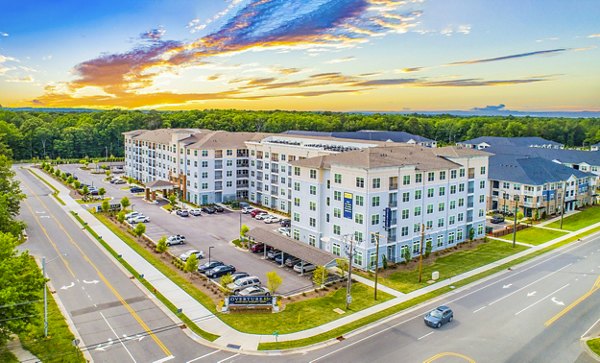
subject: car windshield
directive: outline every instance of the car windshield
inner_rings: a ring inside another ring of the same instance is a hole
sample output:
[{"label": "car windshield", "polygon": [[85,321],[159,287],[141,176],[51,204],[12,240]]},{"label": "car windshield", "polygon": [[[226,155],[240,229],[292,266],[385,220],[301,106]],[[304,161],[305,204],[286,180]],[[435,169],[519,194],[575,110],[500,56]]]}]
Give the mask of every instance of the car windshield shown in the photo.
[{"label": "car windshield", "polygon": [[434,310],[429,314],[433,317],[437,318],[441,318],[442,316],[442,312],[436,309],[437,310]]}]

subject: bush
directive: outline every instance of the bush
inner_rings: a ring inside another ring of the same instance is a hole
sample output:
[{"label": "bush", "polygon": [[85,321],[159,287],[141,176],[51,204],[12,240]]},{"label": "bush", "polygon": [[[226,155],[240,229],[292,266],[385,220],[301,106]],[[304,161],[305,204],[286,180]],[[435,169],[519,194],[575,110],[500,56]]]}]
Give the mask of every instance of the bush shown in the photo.
[{"label": "bush", "polygon": [[156,251],[157,252],[162,254],[163,253],[167,251],[168,247],[166,241],[167,241],[167,237],[166,236],[162,236],[158,241],[155,249]]},{"label": "bush", "polygon": [[146,229],[146,228],[145,224],[141,223],[138,223],[133,230],[133,234],[139,238],[140,237],[145,233]]}]

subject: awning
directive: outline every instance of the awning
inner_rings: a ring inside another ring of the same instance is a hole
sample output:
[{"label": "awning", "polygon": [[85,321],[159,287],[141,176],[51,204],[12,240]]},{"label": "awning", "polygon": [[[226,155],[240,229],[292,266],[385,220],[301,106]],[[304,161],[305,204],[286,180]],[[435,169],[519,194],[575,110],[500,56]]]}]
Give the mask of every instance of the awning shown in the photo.
[{"label": "awning", "polygon": [[275,232],[261,228],[255,228],[247,233],[247,235],[254,243],[262,243],[301,259],[302,260],[313,264],[317,266],[334,267],[336,264],[336,260],[338,257],[325,251]]},{"label": "awning", "polygon": [[156,180],[146,184],[146,189],[149,189],[150,191],[165,190],[171,190],[175,188],[174,184],[168,181],[162,180]]}]

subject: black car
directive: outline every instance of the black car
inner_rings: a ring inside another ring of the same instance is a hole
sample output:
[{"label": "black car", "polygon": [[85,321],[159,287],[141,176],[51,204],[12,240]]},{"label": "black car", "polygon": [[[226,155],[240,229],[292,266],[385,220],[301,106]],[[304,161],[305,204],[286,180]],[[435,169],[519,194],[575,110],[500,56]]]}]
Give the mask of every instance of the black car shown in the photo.
[{"label": "black car", "polygon": [[287,258],[291,257],[291,256],[285,253],[278,253],[274,258],[273,260],[278,264],[282,264]]},{"label": "black car", "polygon": [[280,225],[283,227],[290,227],[291,225],[291,220],[289,219],[283,219],[280,221]]},{"label": "black car", "polygon": [[205,263],[198,268],[198,272],[203,273],[203,274],[212,269],[218,266],[224,265],[224,263],[220,261],[213,260],[213,261]]},{"label": "black car", "polygon": [[234,266],[230,265],[219,265],[205,273],[207,277],[212,278],[217,278],[227,274],[234,273],[236,270]]},{"label": "black car", "polygon": [[213,214],[217,211],[216,210],[214,207],[210,206],[206,207],[204,207],[200,210],[203,212],[209,214]]},{"label": "black car", "polygon": [[504,222],[505,220],[504,216],[500,215],[495,215],[491,218],[490,223],[494,224],[498,224]]},{"label": "black car", "polygon": [[250,276],[248,273],[244,272],[235,272],[231,274],[232,280],[232,282],[234,282],[239,279],[242,278]]},{"label": "black car", "polygon": [[189,217],[189,212],[186,210],[177,210],[176,213],[178,216],[183,217]]},{"label": "black car", "polygon": [[140,193],[145,191],[145,189],[140,187],[131,187],[130,190],[131,193]]},{"label": "black car", "polygon": [[449,307],[445,306],[440,306],[435,309],[431,311],[424,317],[424,321],[426,325],[432,327],[436,328],[440,328],[443,324],[453,321],[453,311]]},{"label": "black car", "polygon": [[224,212],[225,209],[222,206],[218,205],[213,205],[215,206],[211,206],[216,210],[216,212],[220,213]]}]

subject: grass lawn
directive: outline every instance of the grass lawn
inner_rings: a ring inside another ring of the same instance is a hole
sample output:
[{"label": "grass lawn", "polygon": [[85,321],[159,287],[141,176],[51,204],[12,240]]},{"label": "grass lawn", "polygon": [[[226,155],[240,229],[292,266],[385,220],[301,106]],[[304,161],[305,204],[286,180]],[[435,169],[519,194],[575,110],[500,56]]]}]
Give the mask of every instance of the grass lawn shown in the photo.
[{"label": "grass lawn", "polygon": [[84,201],[83,199],[75,199],[77,203],[82,204],[96,204],[101,203],[106,200],[109,201],[113,199],[111,197],[107,197],[103,199],[97,199]]},{"label": "grass lawn", "polygon": [[[534,245],[538,245],[547,242],[551,240],[562,236],[568,232],[563,232],[534,227],[530,227],[519,231],[517,231],[516,241]],[[513,235],[509,234],[499,238],[509,241],[512,241]]]},{"label": "grass lawn", "polygon": [[175,271],[173,266],[164,264],[157,256],[141,246],[128,235],[115,226],[104,216],[100,214],[94,215],[116,234],[127,244],[190,295],[229,325],[242,332],[257,334],[271,334],[276,330],[281,334],[299,331],[318,326],[345,316],[350,313],[361,310],[392,298],[392,296],[381,291],[378,292],[378,301],[373,301],[373,288],[357,283],[353,284],[352,292],[353,300],[351,308],[346,314],[342,315],[333,312],[334,308],[345,309],[345,289],[340,289],[325,296],[304,301],[288,303],[282,312],[275,314],[252,313],[248,314],[223,314],[217,313],[214,302],[185,278]]},{"label": "grass lawn", "polygon": [[528,247],[517,245],[515,249],[509,244],[498,241],[490,240],[479,245],[475,249],[469,250],[462,250],[437,258],[433,263],[424,261],[423,266],[423,283],[418,283],[418,266],[412,270],[395,272],[384,278],[379,277],[379,282],[384,285],[404,293],[407,293],[429,285],[427,282],[431,277],[432,271],[439,271],[441,280],[449,278],[496,261],[508,256],[526,249]]},{"label": "grass lawn", "polygon": [[4,346],[5,347],[0,347],[0,362],[11,363],[19,363],[19,361],[15,355],[13,354]]},{"label": "grass lawn", "polygon": [[[575,231],[579,229],[583,228],[595,223],[600,222],[600,207],[589,207],[584,210],[581,210],[580,212],[570,216],[565,217],[563,221],[563,229],[570,231]],[[560,229],[560,220],[557,221],[549,224],[546,226],[548,227]]]},{"label": "grass lawn", "polygon": [[587,341],[587,344],[590,349],[595,353],[598,355],[600,355],[600,338],[595,338],[597,339],[592,339]]}]

